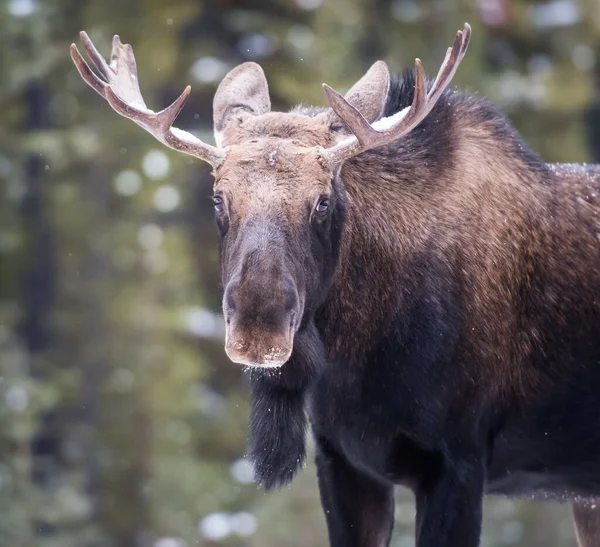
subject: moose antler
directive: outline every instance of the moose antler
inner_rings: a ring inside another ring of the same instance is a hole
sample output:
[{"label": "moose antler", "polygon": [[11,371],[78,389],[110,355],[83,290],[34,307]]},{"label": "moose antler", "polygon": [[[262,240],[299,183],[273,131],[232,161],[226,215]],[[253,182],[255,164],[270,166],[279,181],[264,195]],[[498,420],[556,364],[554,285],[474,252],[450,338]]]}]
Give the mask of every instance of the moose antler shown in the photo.
[{"label": "moose antler", "polygon": [[119,37],[115,35],[113,39],[111,61],[109,65],[97,50],[85,31],[81,31],[80,37],[88,54],[100,76],[91,70],[74,43],[70,48],[71,56],[80,74],[86,83],[101,95],[117,113],[132,120],[143,128],[164,144],[174,149],[204,160],[214,166],[220,165],[225,156],[225,150],[206,144],[189,133],[172,126],[191,91],[189,84],[183,92],[170,106],[159,112],[155,112],[147,108],[139,88],[136,63],[132,48],[129,44],[122,44]]},{"label": "moose antler", "polygon": [[338,165],[347,159],[367,150],[390,143],[411,132],[431,111],[452,79],[467,50],[471,35],[471,27],[466,22],[463,30],[458,31],[452,47],[448,48],[445,59],[428,94],[425,72],[419,58],[415,59],[415,89],[413,102],[411,106],[390,117],[376,122],[372,125],[364,118],[362,114],[341,95],[326,84],[323,87],[331,107],[335,112],[348,126],[354,136],[341,142],[330,148],[323,151],[323,155],[330,165]]}]

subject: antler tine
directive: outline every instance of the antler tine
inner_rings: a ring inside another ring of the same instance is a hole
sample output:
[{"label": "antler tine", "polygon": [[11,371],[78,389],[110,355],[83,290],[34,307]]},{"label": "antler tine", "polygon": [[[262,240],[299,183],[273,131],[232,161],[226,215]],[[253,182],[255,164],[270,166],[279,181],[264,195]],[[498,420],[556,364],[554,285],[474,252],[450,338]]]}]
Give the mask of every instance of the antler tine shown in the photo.
[{"label": "antler tine", "polygon": [[465,29],[457,32],[453,45],[448,49],[445,60],[442,64],[431,89],[428,95],[428,100],[436,100],[441,94],[453,78],[460,63],[466,52],[470,38],[470,26],[465,23]]},{"label": "antler tine", "polygon": [[91,40],[88,35],[85,31],[80,31],[80,38],[82,41],[85,49],[92,62],[96,68],[104,78],[108,80],[110,71],[110,69],[104,58],[98,51]]},{"label": "antler tine", "polygon": [[393,125],[382,130],[378,130],[366,121],[363,116],[338,93],[324,84],[324,88],[331,106],[336,113],[349,127],[356,138],[347,139],[335,146],[323,151],[323,155],[331,165],[338,165],[345,160],[364,151],[387,144],[411,132],[431,111],[452,79],[467,50],[471,36],[471,28],[466,22],[464,28],[458,31],[452,46],[447,50],[446,55],[433,84],[428,93],[425,72],[419,58],[415,59],[415,89],[413,101],[410,107],[392,117]]},{"label": "antler tine", "polygon": [[471,28],[469,24],[465,22],[465,24],[463,30],[463,39],[461,51],[460,56],[460,61],[465,56],[471,37]]},{"label": "antler tine", "polygon": [[122,44],[118,35],[114,36],[110,63],[109,65],[83,30],[80,35],[86,51],[100,75],[96,74],[85,61],[75,44],[71,44],[71,56],[83,80],[105,98],[112,108],[119,114],[135,122],[167,146],[206,161],[215,167],[224,161],[226,150],[206,144],[189,133],[171,126],[184,106],[192,88],[188,85],[183,92],[171,105],[159,112],[155,112],[147,108],[139,88],[136,63],[132,48],[129,44]]},{"label": "antler tine", "polygon": [[[410,107],[402,119],[402,123],[413,128],[415,120],[422,119],[422,113],[427,107],[427,102],[428,100],[426,75],[421,60],[417,58],[415,61],[415,88],[413,101]],[[377,138],[386,133],[381,132],[377,132]]]},{"label": "antler tine", "polygon": [[331,107],[346,123],[361,145],[366,145],[369,139],[373,137],[376,133],[369,123],[359,111],[352,105],[346,101],[342,95],[326,84],[322,84]]},{"label": "antler tine", "polygon": [[102,81],[91,69],[79,51],[75,44],[71,44],[70,49],[70,53],[73,61],[80,75],[86,83],[96,91],[103,97],[105,98],[105,94],[106,82]]}]

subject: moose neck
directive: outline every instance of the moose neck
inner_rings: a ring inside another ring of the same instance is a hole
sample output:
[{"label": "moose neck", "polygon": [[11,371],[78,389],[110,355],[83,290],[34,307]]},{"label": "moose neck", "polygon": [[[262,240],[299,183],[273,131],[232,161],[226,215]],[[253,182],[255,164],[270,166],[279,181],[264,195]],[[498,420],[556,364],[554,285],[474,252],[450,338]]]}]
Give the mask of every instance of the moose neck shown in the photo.
[{"label": "moose neck", "polygon": [[[414,132],[392,145],[364,153],[346,162],[340,173],[347,195],[347,217],[338,267],[331,292],[316,321],[330,343],[327,349],[330,358],[352,359],[369,350],[371,334],[386,328],[400,314],[407,314],[421,298],[435,298],[430,290],[443,290],[441,284],[456,275],[459,249],[462,258],[482,252],[497,253],[499,260],[505,247],[526,242],[510,241],[511,233],[505,227],[508,216],[513,230],[529,237],[533,228],[529,221],[543,205],[543,192],[538,187],[548,169],[545,164],[523,145],[518,135],[495,109],[484,102],[466,95],[447,93],[431,114]],[[488,241],[490,232],[497,238],[492,244]]]}]

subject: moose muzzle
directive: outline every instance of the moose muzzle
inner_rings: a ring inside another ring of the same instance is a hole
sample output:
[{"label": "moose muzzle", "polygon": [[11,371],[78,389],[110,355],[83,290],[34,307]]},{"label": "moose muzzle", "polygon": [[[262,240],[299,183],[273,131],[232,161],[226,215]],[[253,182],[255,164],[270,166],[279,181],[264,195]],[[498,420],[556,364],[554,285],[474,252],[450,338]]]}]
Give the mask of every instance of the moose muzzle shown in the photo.
[{"label": "moose muzzle", "polygon": [[272,276],[268,271],[247,272],[232,279],[226,287],[224,297],[224,310],[226,321],[226,334],[225,349],[227,354],[232,361],[243,365],[267,367],[280,367],[288,361],[292,352],[295,333],[301,317],[300,300],[296,287],[291,277],[283,275]]}]

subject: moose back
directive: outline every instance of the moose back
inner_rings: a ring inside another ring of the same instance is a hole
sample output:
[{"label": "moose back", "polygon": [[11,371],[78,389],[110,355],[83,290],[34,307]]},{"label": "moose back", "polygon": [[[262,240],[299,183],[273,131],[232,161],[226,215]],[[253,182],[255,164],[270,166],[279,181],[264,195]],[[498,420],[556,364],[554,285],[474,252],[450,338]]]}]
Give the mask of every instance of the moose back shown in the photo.
[{"label": "moose back", "polygon": [[271,112],[267,81],[259,65],[247,62],[230,71],[218,88],[213,103],[216,147],[172,126],[190,91],[189,86],[171,106],[157,113],[147,108],[140,92],[133,51],[115,36],[110,64],[103,59],[84,32],[80,36],[96,70],[92,71],[73,44],[70,51],[82,78],[120,114],[131,119],[166,145],[210,163],[214,169],[214,208],[219,235],[227,354],[234,362],[248,366],[252,389],[249,444],[258,482],[267,488],[288,484],[305,459],[305,436],[309,420],[316,442],[319,485],[332,547],[382,547],[389,544],[394,514],[393,487],[402,484],[415,492],[417,547],[478,547],[480,540],[483,498],[486,493],[571,500],[580,547],[600,546],[600,450],[600,173],[599,167],[548,164],[528,148],[501,113],[481,98],[446,89],[467,50],[472,30],[466,24],[449,49],[435,80],[428,83],[418,58],[414,70],[394,79],[380,60],[343,96],[324,84],[330,108],[297,108],[287,113]]}]

